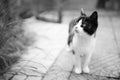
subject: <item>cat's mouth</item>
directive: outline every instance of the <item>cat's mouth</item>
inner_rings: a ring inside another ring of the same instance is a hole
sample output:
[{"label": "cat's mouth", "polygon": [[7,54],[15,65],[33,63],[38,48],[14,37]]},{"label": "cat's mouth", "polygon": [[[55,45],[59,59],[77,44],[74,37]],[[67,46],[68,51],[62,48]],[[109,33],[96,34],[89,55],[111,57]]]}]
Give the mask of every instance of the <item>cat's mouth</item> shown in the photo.
[{"label": "cat's mouth", "polygon": [[76,33],[80,33],[79,32],[76,28],[75,31]]}]

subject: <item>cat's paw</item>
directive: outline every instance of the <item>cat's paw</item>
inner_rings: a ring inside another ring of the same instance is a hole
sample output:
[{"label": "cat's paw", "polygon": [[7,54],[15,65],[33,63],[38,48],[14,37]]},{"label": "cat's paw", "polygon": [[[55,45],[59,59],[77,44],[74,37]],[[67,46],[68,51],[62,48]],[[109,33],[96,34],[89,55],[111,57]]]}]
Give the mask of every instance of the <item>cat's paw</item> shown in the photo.
[{"label": "cat's paw", "polygon": [[84,73],[90,73],[90,69],[88,67],[84,67],[83,70]]},{"label": "cat's paw", "polygon": [[74,71],[76,74],[81,74],[82,72],[81,68],[75,68]]}]

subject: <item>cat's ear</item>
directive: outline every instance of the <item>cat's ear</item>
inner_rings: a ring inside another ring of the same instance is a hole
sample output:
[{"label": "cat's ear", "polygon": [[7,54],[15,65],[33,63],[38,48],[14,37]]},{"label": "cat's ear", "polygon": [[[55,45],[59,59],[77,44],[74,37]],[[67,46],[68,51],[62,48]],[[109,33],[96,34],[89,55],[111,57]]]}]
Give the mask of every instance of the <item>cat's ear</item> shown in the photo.
[{"label": "cat's ear", "polygon": [[86,16],[86,15],[84,11],[82,7],[81,9],[81,16]]},{"label": "cat's ear", "polygon": [[98,14],[97,11],[95,11],[91,14],[90,19],[92,20],[96,20],[96,22],[98,18]]}]

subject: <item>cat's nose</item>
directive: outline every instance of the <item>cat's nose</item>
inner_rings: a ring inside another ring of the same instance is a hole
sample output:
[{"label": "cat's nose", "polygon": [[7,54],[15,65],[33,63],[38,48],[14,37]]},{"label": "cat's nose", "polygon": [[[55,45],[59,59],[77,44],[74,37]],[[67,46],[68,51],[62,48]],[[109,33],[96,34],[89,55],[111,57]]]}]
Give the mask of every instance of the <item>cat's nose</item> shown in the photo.
[{"label": "cat's nose", "polygon": [[75,30],[78,34],[78,27],[75,27]]},{"label": "cat's nose", "polygon": [[77,28],[79,27],[75,27],[75,30],[79,29]]}]

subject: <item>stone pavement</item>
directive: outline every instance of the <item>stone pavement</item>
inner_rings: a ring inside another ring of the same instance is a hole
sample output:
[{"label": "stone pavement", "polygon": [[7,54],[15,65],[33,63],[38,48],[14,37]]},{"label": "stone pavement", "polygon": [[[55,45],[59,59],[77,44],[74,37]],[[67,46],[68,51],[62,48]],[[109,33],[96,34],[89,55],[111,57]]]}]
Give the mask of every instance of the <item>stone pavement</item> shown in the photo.
[{"label": "stone pavement", "polygon": [[105,15],[106,13],[106,16],[100,15],[99,18],[99,26],[97,34],[97,39],[96,48],[90,64],[91,73],[88,75],[85,74],[77,75],[74,73],[72,71],[73,68],[72,55],[71,51],[67,48],[66,43],[67,38],[68,34],[67,32],[68,30],[68,24],[70,20],[78,16],[80,14],[78,13],[67,13],[63,14],[65,15],[63,24],[58,24],[48,23],[40,21],[38,21],[33,18],[27,19],[24,24],[27,36],[28,35],[29,35],[33,36],[34,40],[34,44],[28,48],[26,54],[22,55],[22,56],[19,62],[12,67],[11,70],[6,73],[2,76],[1,75],[0,80],[82,80],[98,80],[98,79],[101,75],[101,80],[103,79],[106,80],[106,76],[112,77],[112,79],[118,79],[117,77],[119,76],[120,70],[120,44],[120,26],[119,28],[120,23],[120,19],[118,16],[114,16],[108,15],[107,16],[107,12],[104,12]]}]

